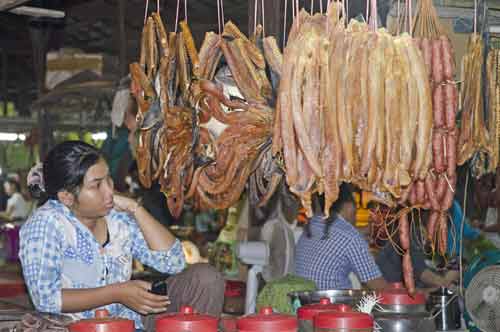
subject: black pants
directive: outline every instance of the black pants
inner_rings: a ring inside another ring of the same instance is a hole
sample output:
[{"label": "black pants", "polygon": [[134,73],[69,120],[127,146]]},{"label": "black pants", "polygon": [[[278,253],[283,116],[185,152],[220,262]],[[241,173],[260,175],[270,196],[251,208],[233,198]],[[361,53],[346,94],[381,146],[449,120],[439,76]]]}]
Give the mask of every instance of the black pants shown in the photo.
[{"label": "black pants", "polygon": [[[225,283],[222,274],[213,267],[208,264],[194,264],[182,272],[167,279],[168,295],[171,302],[166,312],[171,313],[179,312],[181,305],[187,305],[193,307],[195,312],[207,314],[217,317],[221,316],[224,302],[224,295]],[[147,332],[151,332],[155,331],[155,317],[158,315],[154,315],[143,316],[143,321],[144,327]]]}]

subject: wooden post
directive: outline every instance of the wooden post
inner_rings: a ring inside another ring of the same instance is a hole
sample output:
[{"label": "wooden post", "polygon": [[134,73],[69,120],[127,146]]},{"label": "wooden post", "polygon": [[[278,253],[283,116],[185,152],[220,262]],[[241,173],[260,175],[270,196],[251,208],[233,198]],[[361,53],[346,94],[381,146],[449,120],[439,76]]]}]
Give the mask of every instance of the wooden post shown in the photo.
[{"label": "wooden post", "polygon": [[117,33],[118,31],[117,37],[119,56],[119,62],[120,78],[123,78],[127,73],[127,54],[126,49],[127,51],[126,28],[125,24],[126,8],[126,0],[118,0],[117,27]]},{"label": "wooden post", "polygon": [[[46,57],[48,42],[50,37],[51,27],[49,23],[33,20],[29,25],[29,29],[32,43],[35,78],[37,85],[37,94],[39,98],[45,93]],[[48,111],[43,109],[40,109],[37,116],[40,129],[39,144],[39,149],[40,159],[44,160],[53,144],[53,131],[50,125],[50,115]]]}]

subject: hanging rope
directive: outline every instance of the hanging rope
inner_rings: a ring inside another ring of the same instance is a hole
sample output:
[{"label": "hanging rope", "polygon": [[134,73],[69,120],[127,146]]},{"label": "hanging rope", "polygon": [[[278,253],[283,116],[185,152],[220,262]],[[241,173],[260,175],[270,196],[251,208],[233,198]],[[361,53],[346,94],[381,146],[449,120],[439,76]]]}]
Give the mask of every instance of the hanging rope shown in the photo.
[{"label": "hanging rope", "polygon": [[287,10],[288,0],[285,0],[284,5],[284,18],[283,33],[283,37],[282,46],[284,50],[286,43],[286,37],[287,19]]},{"label": "hanging rope", "polygon": [[261,0],[262,19],[262,34],[264,38],[265,36],[265,9],[264,0]]},{"label": "hanging rope", "polygon": [[188,4],[187,0],[184,0],[184,8],[185,6],[184,10],[185,8],[184,14],[184,18],[187,24],[188,20]]},{"label": "hanging rope", "polygon": [[224,26],[225,22],[224,8],[224,4],[223,0],[220,0],[221,8],[221,14],[222,22],[222,26]]},{"label": "hanging rope", "polygon": [[346,24],[348,24],[349,18],[349,0],[345,0],[346,6]]},{"label": "hanging rope", "polygon": [[160,0],[157,0],[157,14],[160,15]]},{"label": "hanging rope", "polygon": [[177,32],[179,18],[180,4],[180,0],[177,0],[176,17],[175,22],[175,26],[174,30],[176,34]]},{"label": "hanging rope", "polygon": [[323,0],[320,0],[320,13],[323,14]]},{"label": "hanging rope", "polygon": [[397,30],[396,34],[399,35],[400,33],[400,26],[401,22],[400,11],[400,0],[398,0],[397,3]]},{"label": "hanging rope", "polygon": [[469,171],[467,171],[467,173],[465,183],[465,188],[463,206],[463,211],[460,230],[459,240],[460,240],[459,263],[459,273],[460,277],[459,282],[459,292],[463,297],[463,289],[464,291],[463,284],[464,280],[463,279],[463,238],[464,228],[466,213],[467,197],[468,189],[469,175]]},{"label": "hanging rope", "polygon": [[413,29],[413,21],[412,17],[413,13],[412,8],[412,0],[409,0],[408,3],[408,14],[409,30],[408,30],[410,34]]},{"label": "hanging rope", "polygon": [[372,30],[372,31],[376,31],[378,27],[377,8],[377,1],[375,0],[371,0],[370,7],[370,13],[369,20],[369,24]]},{"label": "hanging rope", "polygon": [[369,18],[370,10],[369,12],[370,4],[370,0],[367,0],[366,3],[366,22],[369,23],[370,21],[370,16]]},{"label": "hanging rope", "polygon": [[220,0],[217,0],[217,10],[218,26],[218,30],[220,36],[221,34],[221,22],[220,5]]},{"label": "hanging rope", "polygon": [[300,27],[300,22],[299,7],[299,0],[295,0],[296,8],[297,25],[297,27]]},{"label": "hanging rope", "polygon": [[473,28],[474,32],[474,36],[477,32],[477,0],[474,0],[474,30]]},{"label": "hanging rope", "polygon": [[257,27],[257,23],[258,9],[258,0],[254,0],[254,27],[253,31],[255,32]]},{"label": "hanging rope", "polygon": [[147,21],[147,17],[149,4],[149,0],[146,0],[146,3],[144,15],[144,25],[145,25]]},{"label": "hanging rope", "polygon": [[404,30],[410,33],[412,31],[410,26],[409,25],[409,7],[408,0],[405,0],[405,6],[404,23],[404,27],[403,25]]},{"label": "hanging rope", "polygon": [[313,15],[314,11],[314,0],[311,0],[310,10],[310,14]]}]

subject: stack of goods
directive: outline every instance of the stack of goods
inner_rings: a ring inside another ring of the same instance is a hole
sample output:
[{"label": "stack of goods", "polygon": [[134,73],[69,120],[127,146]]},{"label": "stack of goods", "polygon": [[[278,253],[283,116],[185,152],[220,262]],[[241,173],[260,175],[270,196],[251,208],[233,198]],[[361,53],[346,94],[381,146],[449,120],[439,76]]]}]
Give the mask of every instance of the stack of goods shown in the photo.
[{"label": "stack of goods", "polygon": [[461,165],[473,157],[473,163],[476,175],[480,176],[486,171],[485,166],[486,158],[490,152],[488,131],[485,124],[483,101],[483,87],[482,73],[484,61],[484,44],[482,39],[478,34],[473,34],[470,38],[467,47],[466,53],[462,59],[462,75],[461,102],[462,106],[461,129],[459,140],[458,159],[458,164]]},{"label": "stack of goods", "polygon": [[[454,80],[454,67],[453,52],[451,44],[440,25],[439,19],[431,0],[421,0],[413,30],[414,41],[421,50],[421,56],[425,64],[426,75],[424,79],[428,81],[431,88],[432,105],[428,107],[431,111],[432,131],[430,144],[426,162],[430,168],[421,177],[411,184],[399,202],[414,207],[420,207],[432,210],[427,225],[427,236],[432,245],[433,250],[437,247],[439,253],[444,256],[447,246],[447,233],[448,211],[452,204],[456,185],[456,160],[457,138],[456,117],[458,106],[458,96],[456,84]],[[405,252],[403,258],[404,279],[409,292],[413,293],[415,289],[410,255],[409,226],[408,216],[400,212],[399,225],[401,247]]]},{"label": "stack of goods", "polygon": [[[147,19],[144,29],[139,62],[131,64],[132,89],[139,107],[138,120],[141,133],[137,152],[140,180],[147,187],[157,180],[167,198],[169,209],[176,218],[180,215],[185,201],[189,199],[197,210],[228,208],[236,203],[247,185],[252,206],[264,205],[275,191],[284,176],[291,191],[299,197],[309,217],[313,214],[311,198],[314,193],[325,194],[325,216],[337,199],[340,182],[350,182],[362,189],[391,198],[391,207],[397,202],[405,207],[394,217],[400,221],[399,230],[405,282],[410,293],[415,291],[411,261],[408,211],[416,207],[431,209],[427,230],[429,240],[441,255],[446,251],[448,209],[452,204],[456,183],[457,133],[456,122],[458,95],[454,77],[453,51],[449,40],[444,34],[431,0],[422,0],[413,31],[415,40],[407,33],[394,37],[385,30],[376,28],[375,18],[370,26],[354,21],[346,26],[338,3],[331,2],[326,14],[310,15],[304,11],[297,12],[283,55],[273,37],[264,38],[259,27],[253,37],[247,37],[230,21],[219,34],[208,32],[198,53],[186,22],[180,22],[180,32],[167,33],[157,12]],[[468,92],[463,99],[469,124],[475,118],[478,88],[474,79],[468,78]],[[472,59],[465,59],[468,76],[478,75],[476,62],[478,47],[474,42]],[[490,84],[490,93],[498,106],[498,83],[495,92]],[[499,144],[500,129],[494,126],[495,144]],[[491,66],[498,66],[498,55],[490,57]]]},{"label": "stack of goods", "polygon": [[488,169],[491,172],[495,172],[497,167],[500,166],[500,109],[500,50],[496,49],[491,49],[488,55],[487,62],[488,99],[489,101],[489,128],[490,148],[491,156]]},{"label": "stack of goods", "polygon": [[[185,200],[192,199],[195,208],[205,210],[211,208],[222,209],[232,206],[239,198],[251,174],[259,170],[253,197],[262,204],[268,199],[277,187],[281,178],[281,172],[269,156],[272,132],[273,110],[269,105],[275,93],[270,81],[276,81],[275,73],[279,71],[279,50],[272,39],[264,39],[257,33],[252,42],[230,22],[226,24],[223,35],[208,32],[198,54],[187,22],[180,22],[181,32],[167,34],[159,13],[153,13],[144,26],[142,39],[140,61],[130,65],[132,80],[132,90],[139,107],[138,119],[140,132],[137,154],[140,181],[148,188],[154,180],[160,183],[162,192],[166,195],[169,209],[175,218],[181,214]],[[245,100],[231,99],[220,86],[212,82],[222,57],[227,61],[231,76]]]},{"label": "stack of goods", "polygon": [[339,185],[342,181],[353,183],[364,190],[391,193],[396,199],[405,194],[412,182],[426,177],[430,166],[429,152],[431,148],[432,114],[430,89],[423,60],[415,44],[407,34],[394,38],[384,30],[370,31],[367,25],[353,21],[345,29],[343,20],[339,20],[334,6],[330,6],[327,16],[318,14],[311,16],[302,10],[294,22],[284,54],[282,79],[279,92],[273,141],[273,151],[279,158],[283,157],[287,183],[290,188],[301,200],[309,216],[312,214],[311,197],[314,192],[325,193],[325,215],[337,198]]},{"label": "stack of goods", "polygon": [[[401,202],[406,202],[411,193],[416,193],[416,184],[424,184],[432,164],[432,140],[433,120],[431,87],[424,61],[416,44],[407,33],[394,38],[383,29],[372,31],[364,24],[353,21],[345,28],[344,23],[338,16],[335,6],[330,6],[326,16],[317,14],[313,17],[302,11],[294,22],[284,54],[283,69],[273,140],[273,152],[283,158],[287,182],[292,192],[299,196],[308,214],[312,215],[311,196],[316,192],[325,194],[325,216],[338,194],[338,187],[341,182],[350,182],[367,191],[390,193]],[[409,245],[409,225],[406,213],[401,213],[401,220],[407,223],[401,226],[401,244],[404,254],[403,261],[405,276],[410,292],[414,291]],[[450,144],[454,136],[450,135]]]}]

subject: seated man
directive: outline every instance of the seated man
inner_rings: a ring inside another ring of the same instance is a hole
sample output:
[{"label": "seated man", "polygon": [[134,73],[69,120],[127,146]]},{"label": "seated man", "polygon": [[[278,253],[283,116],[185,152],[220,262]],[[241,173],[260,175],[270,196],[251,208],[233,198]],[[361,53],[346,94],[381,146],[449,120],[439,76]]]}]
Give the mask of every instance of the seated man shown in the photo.
[{"label": "seated man", "polygon": [[[374,289],[386,288],[387,284],[369,251],[367,242],[354,226],[356,211],[356,207],[352,192],[348,185],[342,184],[338,199],[330,208],[330,217],[325,220],[320,211],[324,211],[323,206],[308,223],[296,246],[296,274],[304,278],[312,280],[316,283],[318,290],[335,289],[349,289],[353,287],[348,275],[353,272],[366,287]],[[322,197],[319,201],[320,205],[324,204]]]}]

